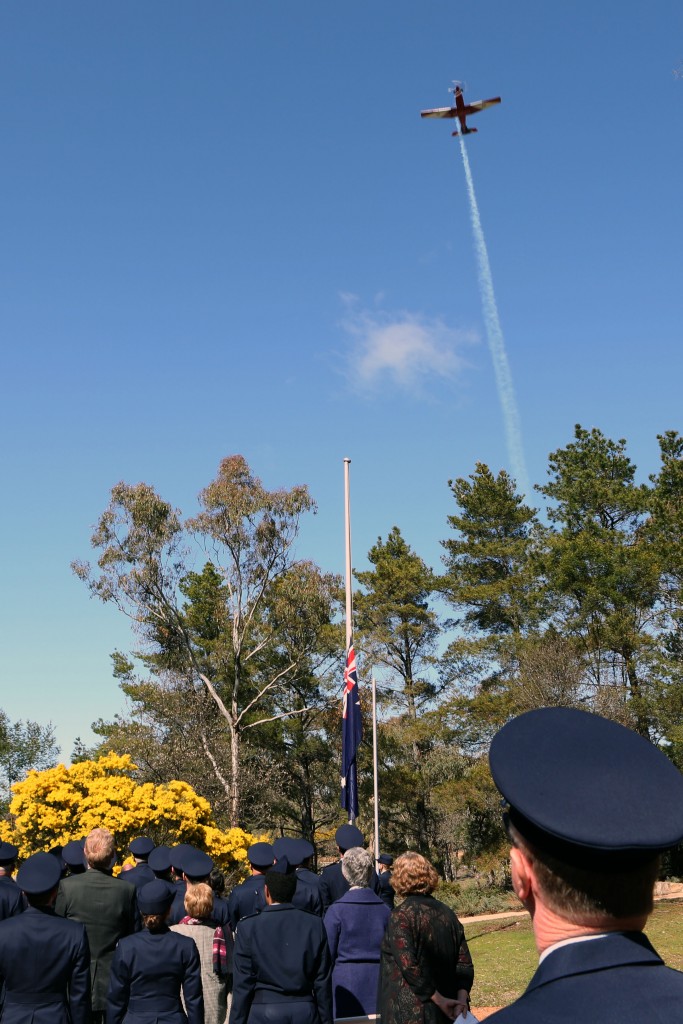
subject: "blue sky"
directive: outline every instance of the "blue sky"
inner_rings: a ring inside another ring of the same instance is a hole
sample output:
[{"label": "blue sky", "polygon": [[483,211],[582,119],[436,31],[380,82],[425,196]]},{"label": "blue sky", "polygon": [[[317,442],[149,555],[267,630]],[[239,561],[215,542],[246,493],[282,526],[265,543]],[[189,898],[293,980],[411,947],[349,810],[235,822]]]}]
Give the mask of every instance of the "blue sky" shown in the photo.
[{"label": "blue sky", "polygon": [[118,0],[114,3],[8,0],[0,6],[0,294],[2,473],[2,701],[9,716],[53,721],[66,757],[77,734],[89,740],[89,724],[121,708],[108,653],[131,646],[127,623],[114,610],[92,602],[68,567],[73,558],[89,557],[89,533],[115,482],[146,480],[187,513],[224,455],[241,452],[268,487],[308,483],[320,510],[304,527],[298,551],[330,570],[343,571],[343,456],[351,456],[354,564],[362,568],[368,547],[396,523],[417,552],[437,566],[451,502],[447,479],[472,472],[476,460],[509,467],[504,428],[485,332],[462,162],[448,122],[421,122],[420,108],[447,104],[451,79],[464,79],[469,100],[501,94],[503,103],[479,116],[467,146],[518,405],[529,478],[543,480],[550,451],[569,442],[576,421],[626,439],[643,477],[656,469],[658,431],[682,428],[683,325],[681,169],[683,158],[683,18],[681,0],[458,4],[444,0],[306,0],[204,0]]}]

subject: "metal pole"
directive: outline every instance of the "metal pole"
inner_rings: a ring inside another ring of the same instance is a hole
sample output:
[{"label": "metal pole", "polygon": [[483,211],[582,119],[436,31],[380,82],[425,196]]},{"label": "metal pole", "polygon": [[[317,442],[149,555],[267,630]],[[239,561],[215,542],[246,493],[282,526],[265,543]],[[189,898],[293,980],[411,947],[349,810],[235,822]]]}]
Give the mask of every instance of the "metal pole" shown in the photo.
[{"label": "metal pole", "polygon": [[376,684],[374,670],[371,675],[372,693],[372,713],[373,735],[373,776],[374,798],[374,820],[375,852],[375,860],[377,864],[380,853],[379,832],[379,808],[378,785],[378,758],[377,735],[376,698]]},{"label": "metal pole", "polygon": [[350,458],[344,458],[345,508],[345,533],[346,555],[346,569],[345,573],[346,581],[346,648],[347,654],[351,645],[353,630],[352,585],[351,529],[350,520],[350,493],[349,474]]}]

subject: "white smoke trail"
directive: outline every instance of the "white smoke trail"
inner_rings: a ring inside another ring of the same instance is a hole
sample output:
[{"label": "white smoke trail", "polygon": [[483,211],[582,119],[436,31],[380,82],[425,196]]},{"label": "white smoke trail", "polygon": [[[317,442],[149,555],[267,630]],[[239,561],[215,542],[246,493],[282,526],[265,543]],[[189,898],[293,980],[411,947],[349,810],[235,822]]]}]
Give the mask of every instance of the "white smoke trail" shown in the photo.
[{"label": "white smoke trail", "polygon": [[478,265],[478,278],[488,341],[493,363],[499,399],[503,414],[508,454],[518,491],[525,495],[530,494],[523,448],[520,419],[495,296],[488,254],[478,208],[470,166],[464,139],[461,134],[460,143],[469,199],[471,220]]}]

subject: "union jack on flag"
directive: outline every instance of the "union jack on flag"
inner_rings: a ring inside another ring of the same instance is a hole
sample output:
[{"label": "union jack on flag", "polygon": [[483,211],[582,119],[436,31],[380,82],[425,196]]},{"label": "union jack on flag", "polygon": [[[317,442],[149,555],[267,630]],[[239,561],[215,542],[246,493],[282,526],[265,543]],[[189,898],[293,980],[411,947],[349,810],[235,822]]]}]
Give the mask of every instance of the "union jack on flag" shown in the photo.
[{"label": "union jack on flag", "polygon": [[358,686],[356,658],[352,642],[348,651],[344,675],[342,721],[342,759],[341,782],[341,805],[348,813],[350,819],[358,818],[358,801],[356,759],[356,753],[362,737],[362,721]]}]

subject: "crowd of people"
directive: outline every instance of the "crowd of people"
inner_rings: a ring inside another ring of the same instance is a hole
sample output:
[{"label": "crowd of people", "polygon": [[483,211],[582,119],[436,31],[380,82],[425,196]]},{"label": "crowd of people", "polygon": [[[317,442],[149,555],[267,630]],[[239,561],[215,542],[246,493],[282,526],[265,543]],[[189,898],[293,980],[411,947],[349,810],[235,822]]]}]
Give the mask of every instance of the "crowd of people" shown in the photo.
[{"label": "crowd of people", "polygon": [[[114,877],[117,852],[112,834],[95,827],[85,839],[27,857],[16,872],[18,848],[4,841],[0,846],[0,1023],[13,1024],[331,1024],[335,1020],[381,1015],[382,1024],[439,1024],[468,1018],[474,970],[461,922],[434,894],[438,873],[423,855],[409,851],[395,859],[383,854],[376,864],[358,828],[348,823],[335,832],[339,858],[317,874],[310,867],[315,850],[308,840],[288,836],[249,847],[250,876],[224,897],[219,873],[207,853],[183,843],[169,849],[141,836],[129,844],[134,866]],[[666,967],[642,932],[652,905],[660,852],[683,840],[683,776],[659,750],[629,729],[586,712],[555,708],[526,713],[506,724],[493,740],[490,753],[491,772],[504,800],[504,822],[511,844],[511,873],[514,890],[530,914],[541,962],[522,997],[494,1016],[505,1024],[534,1022],[678,1020],[683,999],[683,974]]]}]

